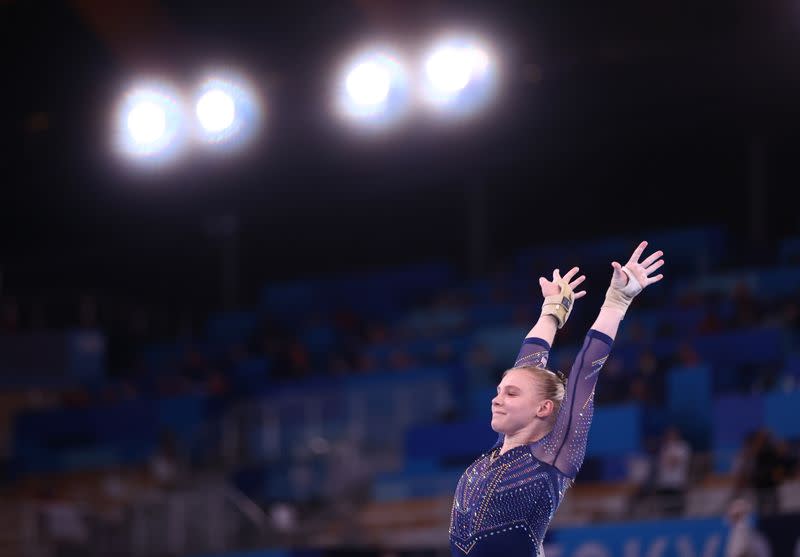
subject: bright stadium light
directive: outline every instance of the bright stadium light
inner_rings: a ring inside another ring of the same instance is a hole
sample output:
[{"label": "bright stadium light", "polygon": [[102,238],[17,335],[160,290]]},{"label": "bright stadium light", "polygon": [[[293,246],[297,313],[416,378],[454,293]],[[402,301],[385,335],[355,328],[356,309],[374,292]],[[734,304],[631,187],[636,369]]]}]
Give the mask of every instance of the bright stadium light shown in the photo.
[{"label": "bright stadium light", "polygon": [[454,35],[437,41],[424,61],[421,70],[421,97],[424,102],[444,114],[464,115],[472,112],[488,101],[496,85],[496,69],[493,56],[484,42],[468,35],[460,36]]},{"label": "bright stadium light", "polygon": [[261,109],[255,94],[245,79],[238,76],[225,75],[208,78],[197,88],[194,107],[197,137],[201,142],[219,147],[223,145],[236,147],[254,135],[260,122]]},{"label": "bright stadium light", "polygon": [[132,107],[127,118],[127,127],[133,141],[138,145],[147,145],[156,143],[162,137],[166,131],[166,113],[163,107],[153,102],[147,101],[143,101]]},{"label": "bright stadium light", "polygon": [[162,162],[172,157],[183,146],[184,134],[184,119],[181,107],[180,97],[176,90],[168,85],[151,83],[132,88],[124,97],[117,109],[115,129],[115,149],[121,154],[134,160]]},{"label": "bright stadium light", "polygon": [[391,73],[386,66],[371,60],[359,64],[351,70],[346,79],[346,92],[354,103],[365,106],[377,106],[385,102],[391,89]]},{"label": "bright stadium light", "polygon": [[443,95],[453,95],[464,89],[469,82],[472,75],[472,66],[469,50],[448,46],[435,51],[428,59],[425,65],[425,76],[435,90]]},{"label": "bright stadium light", "polygon": [[362,51],[350,59],[337,77],[338,83],[335,101],[337,113],[351,121],[367,126],[382,127],[395,122],[406,113],[408,98],[408,83],[407,74],[398,56],[388,49],[376,48]]},{"label": "bright stadium light", "polygon": [[223,91],[215,89],[207,92],[202,95],[198,101],[196,107],[196,113],[202,127],[208,132],[215,133],[222,132],[228,128],[233,124],[235,117],[235,103],[231,96]]}]

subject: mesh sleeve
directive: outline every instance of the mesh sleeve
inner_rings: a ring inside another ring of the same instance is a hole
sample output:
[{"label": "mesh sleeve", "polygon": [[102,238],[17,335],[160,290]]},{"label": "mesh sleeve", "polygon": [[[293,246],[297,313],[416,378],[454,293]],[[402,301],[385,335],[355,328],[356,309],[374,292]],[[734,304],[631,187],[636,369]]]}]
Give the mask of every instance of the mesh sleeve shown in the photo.
[{"label": "mesh sleeve", "polygon": [[570,372],[566,387],[566,391],[552,431],[539,443],[534,447],[534,454],[539,460],[551,464],[568,477],[574,478],[581,466],[585,455],[589,430],[593,414],[593,398],[598,375],[610,352],[612,340],[608,335],[591,329],[587,334]]},{"label": "mesh sleeve", "polygon": [[515,367],[530,365],[545,368],[547,364],[551,347],[545,340],[535,337],[529,337],[524,340],[515,362]]}]

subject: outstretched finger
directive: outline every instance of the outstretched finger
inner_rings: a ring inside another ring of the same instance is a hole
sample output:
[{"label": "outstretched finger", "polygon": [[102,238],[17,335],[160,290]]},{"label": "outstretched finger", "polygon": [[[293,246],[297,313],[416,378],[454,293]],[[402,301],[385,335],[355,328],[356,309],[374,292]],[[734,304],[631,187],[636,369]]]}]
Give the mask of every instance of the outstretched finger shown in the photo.
[{"label": "outstretched finger", "polygon": [[563,277],[564,280],[569,283],[578,272],[580,268],[576,266],[569,270]]},{"label": "outstretched finger", "polygon": [[664,265],[664,260],[658,260],[658,261],[648,267],[645,268],[645,274],[648,275],[659,268]]},{"label": "outstretched finger", "polygon": [[559,280],[561,278],[559,269],[554,269],[553,274],[553,282],[555,282]]},{"label": "outstretched finger", "polygon": [[583,291],[575,292],[574,295],[574,299],[579,299],[586,295],[587,292],[585,290]]},{"label": "outstretched finger", "polygon": [[648,277],[647,280],[646,285],[649,285],[659,281],[663,278],[663,274],[659,274],[653,277]]},{"label": "outstretched finger", "polygon": [[646,268],[648,267],[655,261],[663,256],[663,251],[659,250],[649,256],[641,262],[641,265]]},{"label": "outstretched finger", "polygon": [[633,264],[638,262],[644,250],[648,244],[647,241],[642,241],[637,247],[632,254],[627,264]]},{"label": "outstretched finger", "polygon": [[585,275],[581,275],[580,277],[569,283],[570,288],[574,291],[577,286],[578,286],[585,281],[586,277]]}]

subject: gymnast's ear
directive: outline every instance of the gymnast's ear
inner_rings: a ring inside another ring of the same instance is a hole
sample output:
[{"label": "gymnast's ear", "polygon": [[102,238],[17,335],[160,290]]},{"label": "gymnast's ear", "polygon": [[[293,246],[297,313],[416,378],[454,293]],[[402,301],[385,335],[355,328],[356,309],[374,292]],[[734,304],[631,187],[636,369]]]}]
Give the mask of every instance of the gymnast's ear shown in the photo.
[{"label": "gymnast's ear", "polygon": [[555,405],[553,401],[549,399],[545,399],[539,403],[536,415],[541,418],[545,418],[550,416],[554,413]]}]

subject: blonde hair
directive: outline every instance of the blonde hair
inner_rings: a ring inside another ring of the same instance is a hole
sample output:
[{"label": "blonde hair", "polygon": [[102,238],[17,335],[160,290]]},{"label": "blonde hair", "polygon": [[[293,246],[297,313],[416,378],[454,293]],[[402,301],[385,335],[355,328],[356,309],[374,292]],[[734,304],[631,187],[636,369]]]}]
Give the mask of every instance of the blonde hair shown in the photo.
[{"label": "blonde hair", "polygon": [[504,378],[510,371],[518,369],[527,371],[533,375],[540,395],[546,400],[551,400],[554,405],[552,416],[554,418],[558,411],[564,398],[566,389],[566,379],[563,374],[542,368],[543,367],[525,365],[508,369],[503,374]]}]

